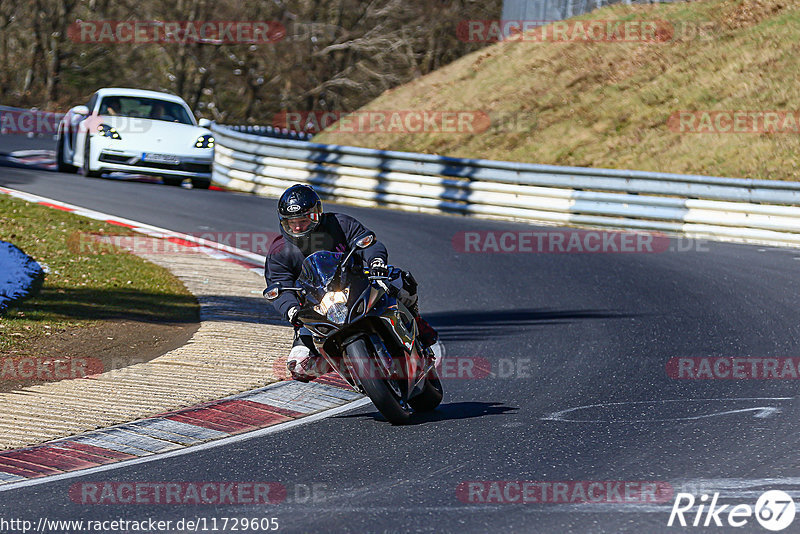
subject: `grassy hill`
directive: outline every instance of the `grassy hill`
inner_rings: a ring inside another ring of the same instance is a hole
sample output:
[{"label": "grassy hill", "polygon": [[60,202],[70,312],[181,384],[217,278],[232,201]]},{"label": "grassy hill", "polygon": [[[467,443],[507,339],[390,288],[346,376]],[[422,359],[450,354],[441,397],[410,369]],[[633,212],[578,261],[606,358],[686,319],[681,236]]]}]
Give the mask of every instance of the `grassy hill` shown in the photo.
[{"label": "grassy hill", "polygon": [[795,0],[704,0],[694,2],[629,6],[619,5],[598,10],[577,19],[669,21],[676,32],[663,42],[502,42],[464,57],[439,70],[381,95],[363,110],[481,110],[492,116],[492,126],[480,133],[322,133],[314,139],[322,142],[450,155],[564,165],[619,168],[772,179],[800,180],[800,133],[681,133],[670,128],[669,118],[677,112],[715,110],[800,111],[800,3]]}]

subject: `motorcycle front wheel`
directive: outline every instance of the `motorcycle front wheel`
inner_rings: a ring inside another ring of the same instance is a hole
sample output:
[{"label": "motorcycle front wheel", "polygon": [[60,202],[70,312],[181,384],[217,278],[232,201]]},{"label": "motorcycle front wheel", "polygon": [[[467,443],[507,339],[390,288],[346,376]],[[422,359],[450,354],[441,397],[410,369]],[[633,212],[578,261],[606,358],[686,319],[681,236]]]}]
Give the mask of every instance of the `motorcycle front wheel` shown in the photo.
[{"label": "motorcycle front wheel", "polygon": [[364,339],[358,339],[347,346],[344,357],[346,364],[353,375],[358,377],[360,384],[380,413],[392,424],[404,424],[409,421],[411,414],[410,408],[404,403],[398,387],[388,379],[380,378],[381,373],[377,372],[377,365]]},{"label": "motorcycle front wheel", "polygon": [[426,377],[426,382],[423,391],[418,395],[410,399],[409,403],[414,410],[420,412],[431,411],[438,407],[442,400],[443,396],[443,388],[436,369],[432,368],[428,373]]}]

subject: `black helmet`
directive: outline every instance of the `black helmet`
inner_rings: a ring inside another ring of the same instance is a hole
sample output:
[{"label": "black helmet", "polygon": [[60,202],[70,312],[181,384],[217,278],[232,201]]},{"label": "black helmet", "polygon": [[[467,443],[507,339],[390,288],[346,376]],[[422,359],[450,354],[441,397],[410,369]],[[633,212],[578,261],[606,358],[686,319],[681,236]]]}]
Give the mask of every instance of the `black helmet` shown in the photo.
[{"label": "black helmet", "polygon": [[278,202],[278,212],[282,229],[291,237],[303,237],[314,231],[319,224],[322,213],[322,204],[320,198],[311,186],[300,184],[296,184],[285,190]]}]

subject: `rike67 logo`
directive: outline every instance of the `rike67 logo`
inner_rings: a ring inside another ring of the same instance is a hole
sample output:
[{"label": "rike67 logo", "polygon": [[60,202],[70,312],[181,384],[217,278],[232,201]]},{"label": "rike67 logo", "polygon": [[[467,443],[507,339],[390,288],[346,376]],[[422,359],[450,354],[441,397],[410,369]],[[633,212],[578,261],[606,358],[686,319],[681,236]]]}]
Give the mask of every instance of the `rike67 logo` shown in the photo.
[{"label": "rike67 logo", "polygon": [[[709,503],[709,496],[705,494],[700,497],[698,503],[694,495],[687,493],[678,493],[675,500],[667,525],[702,527],[716,526],[721,527],[725,523],[732,527],[742,527],[748,524],[754,515],[761,527],[771,531],[782,531],[792,524],[796,513],[795,504],[790,495],[783,491],[777,490],[771,490],[761,494],[753,508],[750,504],[718,505],[719,493],[714,493]],[[698,504],[696,511],[691,510]]]}]

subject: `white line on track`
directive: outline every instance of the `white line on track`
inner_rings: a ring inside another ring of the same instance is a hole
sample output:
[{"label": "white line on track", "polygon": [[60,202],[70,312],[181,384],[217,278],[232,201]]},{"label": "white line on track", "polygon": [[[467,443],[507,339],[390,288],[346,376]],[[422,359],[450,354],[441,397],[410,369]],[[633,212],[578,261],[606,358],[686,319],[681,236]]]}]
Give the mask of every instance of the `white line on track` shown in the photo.
[{"label": "white line on track", "polygon": [[546,421],[577,423],[645,423],[690,421],[717,416],[747,412],[756,411],[754,417],[765,418],[781,412],[779,408],[768,406],[753,407],[716,412],[694,416],[659,419],[650,417],[645,418],[631,419],[618,418],[614,419],[575,419],[567,416],[574,412],[589,409],[597,408],[620,407],[630,405],[645,405],[650,404],[655,405],[671,403],[707,403],[718,402],[729,403],[745,401],[776,401],[781,402],[794,400],[796,397],[745,397],[741,398],[709,398],[687,399],[670,399],[646,401],[628,401],[600,403],[574,407],[551,413],[540,419]]},{"label": "white line on track", "polygon": [[33,194],[4,187],[0,187],[0,193],[6,193],[13,197],[37,203],[43,202],[64,208],[76,214],[96,220],[104,221],[113,220],[133,227],[132,229],[148,235],[155,236],[177,237],[210,248],[237,255],[251,262],[262,267],[267,257],[249,251],[207,240],[191,235],[151,225],[86,208]]}]

